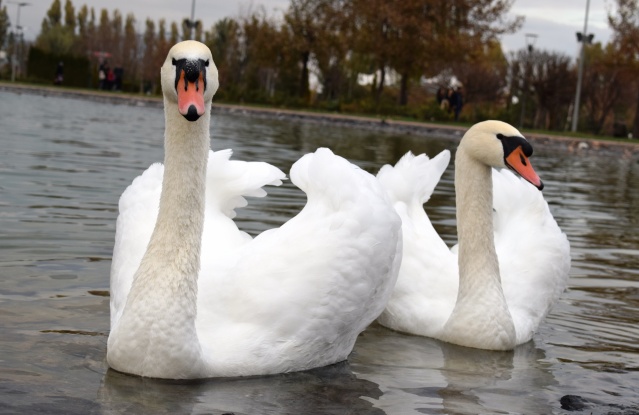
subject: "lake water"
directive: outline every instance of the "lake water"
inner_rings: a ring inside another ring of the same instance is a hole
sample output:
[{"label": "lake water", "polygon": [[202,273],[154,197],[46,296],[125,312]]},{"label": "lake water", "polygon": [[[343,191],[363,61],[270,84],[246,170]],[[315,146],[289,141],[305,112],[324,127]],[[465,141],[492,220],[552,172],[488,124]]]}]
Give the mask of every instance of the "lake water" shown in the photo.
[{"label": "lake water", "polygon": [[[536,146],[533,162],[546,185],[544,192],[554,216],[571,241],[573,261],[569,288],[532,341],[512,352],[485,352],[453,346],[435,340],[399,334],[374,324],[361,335],[348,362],[307,372],[264,377],[183,382],[148,380],[109,371],[105,358],[109,321],[109,275],[118,199],[125,187],[152,163],[163,159],[163,111],[157,108],[117,105],[65,98],[0,92],[0,414],[101,414],[134,413],[209,414],[449,414],[508,413],[543,414],[564,413],[559,400],[566,395],[580,395],[585,408],[571,413],[639,413],[639,165],[637,160],[590,153],[566,153],[556,148]],[[212,121],[212,148],[233,148],[235,159],[268,161],[287,172],[295,159],[324,145],[369,171],[376,172],[383,164],[393,163],[408,150],[431,154],[456,146],[455,139],[437,139],[215,112]],[[242,228],[254,234],[280,224],[298,212],[305,202],[304,194],[288,182],[238,212]],[[449,243],[456,241],[451,166],[426,207],[432,220]]]}]

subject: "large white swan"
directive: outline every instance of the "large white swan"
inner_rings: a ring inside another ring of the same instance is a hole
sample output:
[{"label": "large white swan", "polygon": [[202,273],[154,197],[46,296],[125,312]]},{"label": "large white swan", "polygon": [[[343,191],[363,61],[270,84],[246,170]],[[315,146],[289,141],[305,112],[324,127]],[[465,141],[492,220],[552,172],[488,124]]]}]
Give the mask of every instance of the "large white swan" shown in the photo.
[{"label": "large white swan", "polygon": [[148,377],[179,378],[260,375],[303,370],[346,360],[358,335],[382,312],[395,284],[401,258],[401,222],[376,178],[324,148],[300,158],[291,169],[291,180],[307,194],[308,202],[301,212],[278,229],[269,230],[252,239],[232,222],[233,208],[245,205],[244,196],[262,196],[264,184],[279,184],[284,174],[268,164],[229,161],[230,152],[209,152],[210,103],[218,85],[217,71],[208,48],[199,42],[187,41],[174,45],[161,69],[166,124],[164,165],[153,165],[127,188],[120,200],[111,276],[111,328],[107,348],[107,363],[115,370]]},{"label": "large white swan", "polygon": [[[451,251],[436,232],[424,211],[423,205],[428,199],[450,160],[450,153],[446,150],[430,161],[426,155],[414,156],[408,153],[394,166],[384,166],[377,175],[390,197],[402,219],[404,247],[403,258],[397,283],[390,301],[379,320],[381,324],[396,330],[435,338],[465,346],[484,349],[507,350],[530,340],[551,307],[565,288],[570,268],[570,247],[566,236],[557,225],[540,191],[543,185],[530,163],[533,148],[514,127],[500,121],[486,121],[475,125],[466,132],[458,147],[455,162],[455,179],[458,243]],[[519,178],[504,167],[512,168],[530,183]]]}]

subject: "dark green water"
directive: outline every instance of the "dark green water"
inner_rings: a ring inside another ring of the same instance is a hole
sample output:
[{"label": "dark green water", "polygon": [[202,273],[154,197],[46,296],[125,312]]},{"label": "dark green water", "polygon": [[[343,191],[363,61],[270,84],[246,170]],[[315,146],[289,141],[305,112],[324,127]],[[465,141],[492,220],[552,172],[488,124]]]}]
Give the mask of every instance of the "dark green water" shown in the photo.
[{"label": "dark green water", "polygon": [[[558,400],[566,394],[580,395],[594,405],[578,413],[604,413],[639,407],[639,166],[637,161],[593,154],[563,153],[556,149],[535,147],[534,165],[547,186],[543,191],[557,220],[572,242],[573,265],[569,288],[532,342],[509,353],[484,352],[452,346],[434,340],[398,334],[375,325],[362,334],[348,362],[307,372],[249,379],[223,379],[195,382],[161,382],[122,375],[109,370],[104,359],[109,323],[108,281],[118,199],[125,187],[152,163],[163,159],[163,111],[154,108],[119,106],[79,100],[0,92],[0,379],[0,413],[107,414],[129,413],[218,414],[391,414],[564,413]],[[213,113],[212,148],[233,148],[235,159],[267,161],[286,171],[302,155],[324,145],[373,173],[410,150],[431,155],[457,144],[453,140],[390,134],[234,114]],[[295,214],[305,202],[303,193],[287,182],[238,212],[241,227],[253,234],[278,225]],[[431,219],[449,243],[456,241],[451,165],[427,207]]]}]

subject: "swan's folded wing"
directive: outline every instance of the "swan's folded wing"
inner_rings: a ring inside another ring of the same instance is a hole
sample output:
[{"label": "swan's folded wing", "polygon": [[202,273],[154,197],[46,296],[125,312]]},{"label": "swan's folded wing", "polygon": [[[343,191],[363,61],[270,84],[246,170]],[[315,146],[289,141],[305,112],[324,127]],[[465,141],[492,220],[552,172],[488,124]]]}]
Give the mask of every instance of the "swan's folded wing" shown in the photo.
[{"label": "swan's folded wing", "polygon": [[401,256],[400,221],[374,177],[325,149],[319,149],[316,153],[305,156],[296,163],[291,172],[291,180],[308,194],[308,202],[301,212],[281,227],[260,234],[235,256],[230,256],[218,269],[227,275],[219,275],[202,288],[210,293],[209,298],[201,298],[202,302],[212,302],[199,310],[207,309],[207,323],[216,321],[218,326],[229,326],[231,321],[243,330],[232,332],[233,340],[273,357],[279,353],[285,359],[287,348],[308,348],[309,361],[320,362],[327,356],[342,355],[344,359],[352,348],[357,335],[381,313],[394,285]]},{"label": "swan's folded wing", "polygon": [[409,212],[406,205],[396,202],[395,207],[402,220],[403,248],[403,258],[399,276],[390,300],[379,319],[379,323],[396,330],[435,338],[443,328],[455,305],[459,279],[458,275],[457,254],[451,251],[434,228],[424,210]]},{"label": "swan's folded wing", "polygon": [[505,169],[500,171],[493,170],[495,244],[499,260],[503,289],[516,327],[518,327],[517,342],[525,341],[531,337],[565,288],[567,283],[570,267],[570,248],[568,240],[557,224],[541,192],[524,180]]},{"label": "swan's folded wing", "polygon": [[403,247],[403,259],[399,277],[390,301],[379,320],[384,325],[397,330],[433,336],[440,331],[451,313],[455,303],[458,283],[457,258],[450,250],[434,228],[425,212],[423,204],[428,200],[450,161],[450,152],[446,150],[430,160],[425,154],[414,156],[408,152],[395,166],[385,165],[376,176],[393,201],[396,210],[402,219]]}]

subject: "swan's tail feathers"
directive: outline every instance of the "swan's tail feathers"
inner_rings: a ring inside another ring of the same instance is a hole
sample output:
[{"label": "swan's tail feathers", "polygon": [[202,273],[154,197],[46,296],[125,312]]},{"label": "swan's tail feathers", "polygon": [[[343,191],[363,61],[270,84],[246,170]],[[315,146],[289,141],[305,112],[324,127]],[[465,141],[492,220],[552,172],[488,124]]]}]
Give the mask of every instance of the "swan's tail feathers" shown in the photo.
[{"label": "swan's tail feathers", "polygon": [[425,154],[416,156],[409,152],[398,161],[395,166],[387,165],[383,166],[377,175],[378,180],[391,199],[393,203],[402,202],[410,206],[417,203],[421,206],[428,201],[441,177],[450,162],[450,151],[444,150],[435,157],[431,159]]},{"label": "swan's tail feathers", "polygon": [[280,186],[286,177],[281,170],[267,163],[261,162],[249,162],[230,160],[232,149],[217,151],[210,151],[207,170],[206,201],[207,209],[217,209],[230,218],[234,218],[236,214],[234,209],[243,207],[247,205],[246,197],[264,197],[267,193],[262,187],[268,185]]},{"label": "swan's tail feathers", "polygon": [[351,200],[361,193],[355,190],[361,188],[371,188],[371,175],[342,157],[334,154],[329,148],[319,148],[315,152],[304,155],[291,167],[290,178],[293,183],[307,194],[309,201],[317,196],[321,196],[322,200],[333,202],[339,204]]}]

